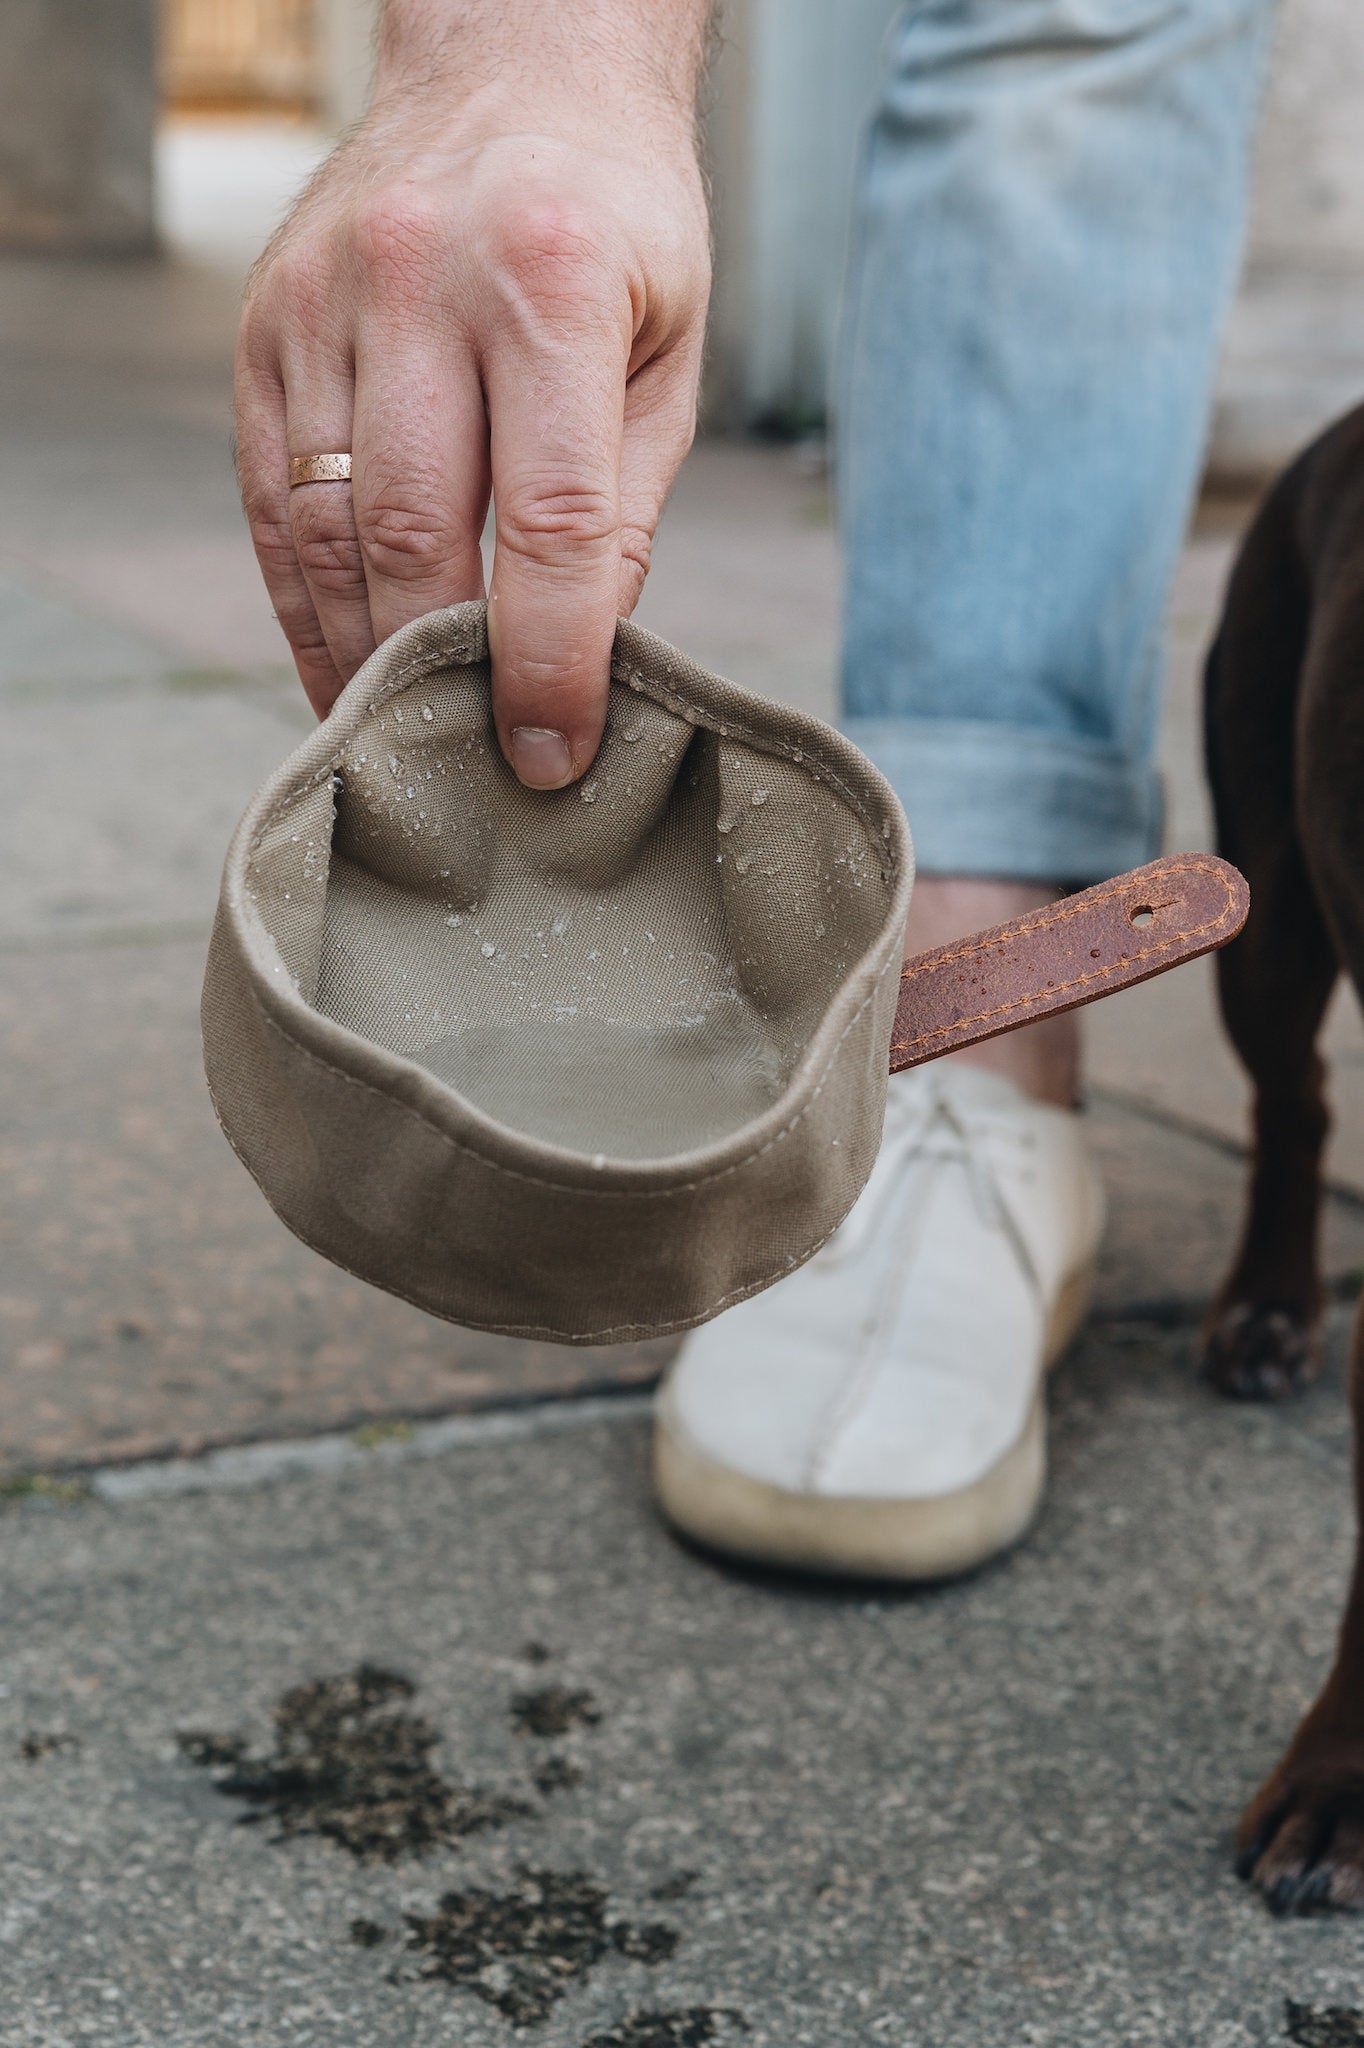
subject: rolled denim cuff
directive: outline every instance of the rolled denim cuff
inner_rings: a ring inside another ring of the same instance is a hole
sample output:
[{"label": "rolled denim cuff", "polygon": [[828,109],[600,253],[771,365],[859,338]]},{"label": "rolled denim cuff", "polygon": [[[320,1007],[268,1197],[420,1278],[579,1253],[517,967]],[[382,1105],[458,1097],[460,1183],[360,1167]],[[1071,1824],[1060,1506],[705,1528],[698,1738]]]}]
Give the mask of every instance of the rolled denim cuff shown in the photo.
[{"label": "rolled denim cuff", "polygon": [[1153,768],[1103,745],[1036,728],[1018,728],[982,721],[894,720],[851,717],[841,727],[890,781],[908,814],[919,872],[1087,885],[1152,859],[1160,848],[1163,812],[1160,778]]}]

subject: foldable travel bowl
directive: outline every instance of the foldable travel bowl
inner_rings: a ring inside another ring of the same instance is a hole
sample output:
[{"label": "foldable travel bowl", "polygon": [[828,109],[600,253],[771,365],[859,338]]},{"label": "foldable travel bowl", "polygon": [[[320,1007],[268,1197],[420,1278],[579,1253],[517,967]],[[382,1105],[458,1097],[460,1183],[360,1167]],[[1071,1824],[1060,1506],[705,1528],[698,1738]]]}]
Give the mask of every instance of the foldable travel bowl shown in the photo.
[{"label": "foldable travel bowl", "polygon": [[619,627],[605,740],[588,778],[552,796],[523,790],[501,757],[492,725],[484,606],[470,603],[416,621],[371,656],[324,723],[272,776],[247,809],[227,857],[202,1006],[206,1070],[224,1131],[280,1216],[303,1240],[351,1272],[460,1324],[567,1342],[604,1342],[682,1330],[780,1278],[819,1248],[854,1202],[875,1161],[891,1072],[1106,994],[1226,943],[1245,922],[1246,883],[1214,855],[1178,854],[900,965],[914,863],[906,821],[889,786],[857,750],[824,724],[716,679],[646,632]]},{"label": "foldable travel bowl", "polygon": [[863,1187],[879,1143],[913,860],[908,830],[892,790],[855,748],[824,724],[716,679],[643,630],[618,629],[605,740],[588,778],[558,794],[526,792],[503,761],[493,729],[484,606],[470,603],[423,618],[388,640],[347,687],[332,714],[255,796],[228,854],[203,1003],[206,1068],[227,1136],[286,1225],[337,1264],[456,1323],[567,1342],[606,1342],[684,1329],[765,1286],[809,1256],[834,1229]]}]

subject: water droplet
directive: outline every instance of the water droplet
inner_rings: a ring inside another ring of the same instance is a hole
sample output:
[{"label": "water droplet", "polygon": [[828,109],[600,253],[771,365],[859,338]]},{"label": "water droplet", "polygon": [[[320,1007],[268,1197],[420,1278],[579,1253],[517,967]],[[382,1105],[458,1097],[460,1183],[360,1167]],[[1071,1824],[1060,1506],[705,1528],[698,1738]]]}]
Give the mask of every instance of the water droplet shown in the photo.
[{"label": "water droplet", "polygon": [[424,721],[431,722],[434,717],[433,707],[428,704],[422,705],[421,714]]},{"label": "water droplet", "polygon": [[484,942],[481,948],[482,955],[486,958],[491,958],[495,956],[496,948],[492,942]]},{"label": "water droplet", "polygon": [[633,743],[640,738],[644,729],[643,719],[639,718],[627,726],[620,726],[619,735],[624,742]]},{"label": "water droplet", "polygon": [[754,788],[751,797],[752,807],[760,807],[768,801],[768,790]]},{"label": "water droplet", "polygon": [[727,835],[733,830],[736,820],[732,815],[722,815],[717,817],[716,828],[720,834]]},{"label": "water droplet", "polygon": [[462,917],[458,914],[452,914],[447,917],[446,922],[449,927],[458,927],[462,922]]},{"label": "water droplet", "polygon": [[581,794],[581,801],[590,804],[595,802],[597,797],[597,785],[595,781],[587,781],[582,785]]}]

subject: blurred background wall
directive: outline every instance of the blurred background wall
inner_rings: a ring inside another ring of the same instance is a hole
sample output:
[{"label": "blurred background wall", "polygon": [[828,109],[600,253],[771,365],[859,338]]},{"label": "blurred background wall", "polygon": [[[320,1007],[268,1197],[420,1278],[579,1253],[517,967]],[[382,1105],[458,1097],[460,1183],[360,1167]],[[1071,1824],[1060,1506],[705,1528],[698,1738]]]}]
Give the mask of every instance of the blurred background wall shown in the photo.
[{"label": "blurred background wall", "polygon": [[[173,239],[194,207],[223,256],[245,256],[333,133],[364,110],[376,0],[4,0],[0,10],[0,247],[121,254],[152,249],[159,221]],[[705,116],[715,181],[717,272],[706,402],[709,425],[802,437],[822,431],[837,324],[850,193],[861,121],[874,93],[880,49],[897,0],[728,0]],[[1235,477],[1259,475],[1364,388],[1364,9],[1359,0],[1282,0],[1273,72],[1257,157],[1253,215],[1244,281],[1227,337],[1212,434],[1212,467]],[[154,171],[157,120],[163,122],[159,202]]]},{"label": "blurred background wall", "polygon": [[146,251],[154,241],[153,137],[158,108],[155,55],[156,25],[152,0],[4,0],[0,8],[0,248],[127,253]]}]

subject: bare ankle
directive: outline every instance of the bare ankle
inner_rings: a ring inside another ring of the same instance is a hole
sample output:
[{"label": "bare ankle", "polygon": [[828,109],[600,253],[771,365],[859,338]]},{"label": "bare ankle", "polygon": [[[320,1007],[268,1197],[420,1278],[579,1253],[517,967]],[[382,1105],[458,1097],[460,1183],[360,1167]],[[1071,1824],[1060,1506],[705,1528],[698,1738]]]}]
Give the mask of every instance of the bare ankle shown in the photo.
[{"label": "bare ankle", "polygon": [[[1059,892],[1046,884],[974,877],[928,875],[917,878],[905,934],[905,957],[943,945],[1053,902]],[[956,1061],[999,1072],[1037,1101],[1071,1109],[1078,1100],[1082,1042],[1077,1017],[1070,1013],[1033,1024],[948,1057]]]}]

